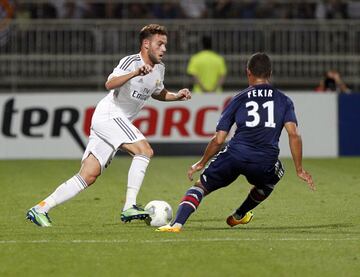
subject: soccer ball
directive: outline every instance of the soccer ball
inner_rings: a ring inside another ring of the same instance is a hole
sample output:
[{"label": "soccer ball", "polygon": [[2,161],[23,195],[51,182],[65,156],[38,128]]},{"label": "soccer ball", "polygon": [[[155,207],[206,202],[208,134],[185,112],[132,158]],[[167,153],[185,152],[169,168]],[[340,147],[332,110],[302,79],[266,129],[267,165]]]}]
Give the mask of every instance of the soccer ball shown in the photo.
[{"label": "soccer ball", "polygon": [[149,212],[150,216],[150,218],[146,219],[145,222],[149,225],[159,227],[167,224],[171,221],[172,217],[172,209],[170,205],[166,202],[161,200],[154,200],[150,202],[145,206],[145,210]]}]

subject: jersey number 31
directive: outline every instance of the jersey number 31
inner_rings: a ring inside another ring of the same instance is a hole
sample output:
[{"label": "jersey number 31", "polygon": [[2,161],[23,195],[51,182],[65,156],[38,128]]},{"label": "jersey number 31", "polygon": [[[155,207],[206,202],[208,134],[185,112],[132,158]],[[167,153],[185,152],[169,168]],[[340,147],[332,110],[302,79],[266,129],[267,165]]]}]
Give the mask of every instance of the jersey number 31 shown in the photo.
[{"label": "jersey number 31", "polygon": [[[247,127],[253,127],[257,126],[260,122],[259,106],[257,102],[253,101],[250,101],[246,103],[246,108],[251,107],[248,111],[248,116],[254,117],[252,121],[247,121],[245,122]],[[267,109],[267,115],[268,117],[266,122],[265,120],[265,127],[274,128],[276,127],[276,123],[274,121],[274,101],[269,101],[264,103],[263,102],[262,107],[263,109]]]}]

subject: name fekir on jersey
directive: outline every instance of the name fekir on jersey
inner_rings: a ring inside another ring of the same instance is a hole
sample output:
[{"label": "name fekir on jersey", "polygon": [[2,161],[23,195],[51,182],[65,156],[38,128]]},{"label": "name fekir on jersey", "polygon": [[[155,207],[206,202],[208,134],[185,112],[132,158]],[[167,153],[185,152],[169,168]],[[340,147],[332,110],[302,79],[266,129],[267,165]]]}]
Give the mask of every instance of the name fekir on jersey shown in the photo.
[{"label": "name fekir on jersey", "polygon": [[[133,120],[145,104],[152,94],[158,95],[164,88],[164,83],[163,85],[165,71],[165,67],[163,63],[157,64],[153,67],[153,71],[146,75],[142,76],[138,76],[131,79],[122,86],[114,89],[109,93],[113,95],[113,99],[116,105],[120,108],[122,112],[129,120]],[[109,75],[108,80],[114,77],[125,75],[135,70],[145,64],[141,57],[140,53],[133,55],[127,56],[120,60],[119,64],[114,68],[113,72]]]},{"label": "name fekir on jersey", "polygon": [[275,164],[278,158],[279,152],[278,144],[280,135],[285,123],[289,122],[293,122],[297,124],[293,103],[289,97],[269,84],[264,84],[250,87],[235,95],[223,112],[217,126],[217,131],[221,130],[229,132],[232,125],[235,123],[237,128],[229,143],[228,151],[238,159],[247,162],[254,162],[266,164]]}]

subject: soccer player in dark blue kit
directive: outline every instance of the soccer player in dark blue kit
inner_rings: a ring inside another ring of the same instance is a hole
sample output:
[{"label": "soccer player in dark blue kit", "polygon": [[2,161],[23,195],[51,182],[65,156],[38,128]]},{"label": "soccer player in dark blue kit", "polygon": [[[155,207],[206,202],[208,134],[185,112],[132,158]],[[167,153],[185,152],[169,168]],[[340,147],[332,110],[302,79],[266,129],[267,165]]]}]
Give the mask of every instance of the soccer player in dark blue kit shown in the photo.
[{"label": "soccer player in dark blue kit", "polygon": [[[293,104],[290,98],[272,86],[269,81],[271,74],[271,61],[266,53],[255,53],[248,61],[246,70],[249,87],[235,95],[223,112],[217,125],[215,135],[209,143],[201,159],[188,169],[188,177],[191,181],[195,172],[203,170],[199,180],[187,191],[180,204],[175,218],[172,223],[158,228],[157,231],[166,232],[180,232],[187,219],[198,207],[203,197],[216,190],[230,185],[240,175],[244,175],[249,183],[253,186],[245,200],[235,212],[227,218],[226,222],[231,227],[241,224],[246,224],[250,222],[253,216],[252,210],[269,196],[285,172],[278,157],[279,153],[278,143],[281,132],[284,126],[288,134],[290,148],[296,171],[298,177],[307,183],[310,189],[315,190],[315,186],[310,174],[302,168],[302,141],[297,126],[297,121]],[[234,135],[223,150],[222,147],[233,124],[237,127]],[[206,165],[211,158],[210,164]]]}]

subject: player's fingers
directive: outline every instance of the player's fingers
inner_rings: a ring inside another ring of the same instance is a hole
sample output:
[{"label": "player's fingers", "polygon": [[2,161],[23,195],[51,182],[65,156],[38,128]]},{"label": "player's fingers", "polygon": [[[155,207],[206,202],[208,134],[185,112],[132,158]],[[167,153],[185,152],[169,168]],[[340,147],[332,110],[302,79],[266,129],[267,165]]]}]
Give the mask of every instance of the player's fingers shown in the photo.
[{"label": "player's fingers", "polygon": [[311,184],[311,189],[314,191],[316,191],[316,188],[314,184]]},{"label": "player's fingers", "polygon": [[141,75],[145,75],[151,72],[152,71],[152,67],[150,65],[144,64],[146,65],[141,66],[139,69]]},{"label": "player's fingers", "polygon": [[141,66],[139,70],[140,70],[140,74],[143,75],[147,74],[146,73],[146,69],[144,64],[143,66]]},{"label": "player's fingers", "polygon": [[178,93],[179,99],[181,99],[186,96],[183,90],[179,90]]},{"label": "player's fingers", "polygon": [[142,70],[143,75],[149,74],[148,73],[148,71],[146,67],[143,67]]},{"label": "player's fingers", "polygon": [[197,163],[196,163],[192,165],[188,171],[188,178],[191,180],[189,181],[193,181],[193,174],[197,171],[201,170],[202,166]]},{"label": "player's fingers", "polygon": [[311,190],[315,191],[316,189],[316,187],[312,178],[310,174],[309,178],[308,183]]},{"label": "player's fingers", "polygon": [[312,183],[308,183],[309,188],[313,191],[316,191],[316,188],[314,184]]},{"label": "player's fingers", "polygon": [[306,173],[304,172],[302,172],[298,174],[298,177],[309,184],[309,179]]},{"label": "player's fingers", "polygon": [[188,173],[187,176],[188,174],[188,179],[191,181],[193,181],[193,173],[194,173],[193,169],[189,169]]},{"label": "player's fingers", "polygon": [[182,89],[178,91],[179,100],[187,100],[191,98],[191,94],[189,90],[187,89]]},{"label": "player's fingers", "polygon": [[305,172],[304,171],[303,176],[304,181],[306,181],[308,185],[311,190],[315,191],[316,189],[314,182],[311,175],[309,173]]}]

